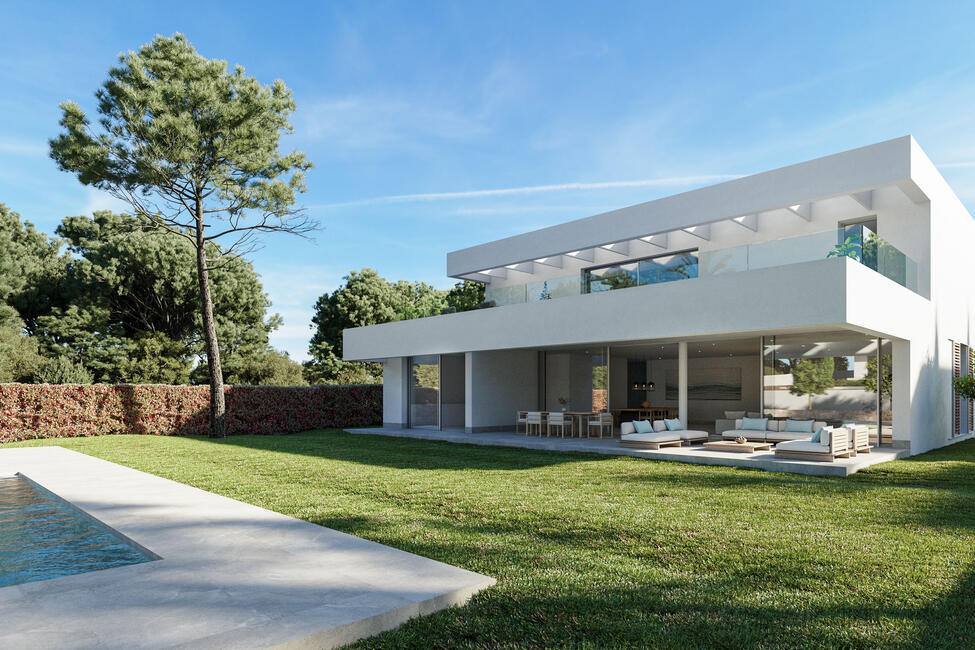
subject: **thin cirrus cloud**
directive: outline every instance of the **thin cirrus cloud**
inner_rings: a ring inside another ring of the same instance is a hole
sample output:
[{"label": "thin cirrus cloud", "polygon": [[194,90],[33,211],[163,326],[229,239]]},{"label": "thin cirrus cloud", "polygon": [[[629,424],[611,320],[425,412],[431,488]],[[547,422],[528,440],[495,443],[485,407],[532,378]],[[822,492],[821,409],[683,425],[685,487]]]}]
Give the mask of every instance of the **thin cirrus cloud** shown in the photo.
[{"label": "thin cirrus cloud", "polygon": [[740,178],[738,174],[711,174],[690,176],[668,177],[622,181],[582,182],[503,188],[449,192],[393,195],[381,196],[335,203],[323,204],[309,207],[317,209],[326,209],[386,204],[500,197],[571,191],[583,191],[643,187],[676,187],[718,182]]},{"label": "thin cirrus cloud", "polygon": [[431,140],[463,141],[486,134],[489,130],[481,117],[445,108],[436,103],[425,103],[399,99],[350,96],[313,102],[296,117],[296,132],[311,139],[328,141],[330,147],[357,150],[368,150],[391,147],[427,146]]},{"label": "thin cirrus cloud", "polygon": [[47,155],[49,150],[47,143],[30,140],[14,139],[4,138],[0,140],[0,153],[23,156],[38,157],[42,157]]}]

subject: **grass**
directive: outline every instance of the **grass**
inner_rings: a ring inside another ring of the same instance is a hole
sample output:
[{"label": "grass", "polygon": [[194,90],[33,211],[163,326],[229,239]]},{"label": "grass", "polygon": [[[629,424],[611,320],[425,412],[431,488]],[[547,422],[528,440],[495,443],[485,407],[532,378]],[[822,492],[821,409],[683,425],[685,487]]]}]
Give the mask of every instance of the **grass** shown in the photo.
[{"label": "grass", "polygon": [[641,647],[975,647],[975,440],[913,458],[877,466],[847,479],[828,479],[614,457],[476,446],[320,431],[281,437],[240,436],[224,440],[131,436],[35,441],[10,446],[56,444],[498,578],[498,584],[474,597],[470,604],[411,621],[398,629],[361,642],[360,647]]}]

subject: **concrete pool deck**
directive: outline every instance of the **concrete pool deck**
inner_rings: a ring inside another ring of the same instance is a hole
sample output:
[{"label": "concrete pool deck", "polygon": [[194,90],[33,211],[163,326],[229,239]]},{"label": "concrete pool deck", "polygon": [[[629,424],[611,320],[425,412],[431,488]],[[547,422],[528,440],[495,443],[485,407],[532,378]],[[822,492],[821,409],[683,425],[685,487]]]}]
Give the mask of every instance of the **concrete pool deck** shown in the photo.
[{"label": "concrete pool deck", "polygon": [[59,447],[0,449],[0,475],[23,474],[162,558],[155,561],[0,588],[0,648],[189,648],[334,647],[396,627],[408,619],[466,602],[473,594],[495,583],[491,578]]}]

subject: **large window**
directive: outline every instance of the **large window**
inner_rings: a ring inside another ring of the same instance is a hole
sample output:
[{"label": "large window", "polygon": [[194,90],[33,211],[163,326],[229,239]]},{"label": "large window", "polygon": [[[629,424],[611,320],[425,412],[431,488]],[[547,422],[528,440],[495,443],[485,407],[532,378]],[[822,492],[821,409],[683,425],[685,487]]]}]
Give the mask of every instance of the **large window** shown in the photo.
[{"label": "large window", "polygon": [[410,362],[409,425],[413,428],[440,428],[440,360],[438,355],[425,355],[411,358]]},{"label": "large window", "polygon": [[856,424],[867,426],[873,444],[877,443],[879,430],[882,435],[882,443],[889,443],[892,438],[891,418],[892,410],[892,347],[890,341],[882,341],[878,352],[878,340],[850,332],[835,332],[822,335],[787,335],[764,337],[763,394],[765,412],[776,418],[810,418],[824,421],[831,425]]},{"label": "large window", "polygon": [[625,263],[591,268],[584,271],[583,287],[585,294],[644,285],[661,283],[698,277],[698,258],[696,249],[675,254],[663,255]]}]

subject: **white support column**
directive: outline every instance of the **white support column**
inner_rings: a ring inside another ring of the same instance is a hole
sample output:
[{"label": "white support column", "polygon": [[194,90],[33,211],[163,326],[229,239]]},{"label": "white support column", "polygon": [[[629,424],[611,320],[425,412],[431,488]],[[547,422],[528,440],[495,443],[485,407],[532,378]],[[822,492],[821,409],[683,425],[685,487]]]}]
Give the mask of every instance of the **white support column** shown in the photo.
[{"label": "white support column", "polygon": [[475,396],[473,388],[473,353],[467,351],[464,356],[465,360],[465,429],[468,433],[473,431]]},{"label": "white support column", "polygon": [[758,346],[759,350],[758,360],[759,362],[758,374],[759,380],[759,412],[764,416],[766,412],[765,397],[765,381],[764,377],[765,367],[764,361],[765,347],[765,337],[763,336],[759,338]]},{"label": "white support column", "polygon": [[892,346],[892,432],[894,448],[910,448],[912,436],[912,401],[916,386],[917,373],[915,369],[917,358],[912,359],[911,342],[894,340]]},{"label": "white support column", "polygon": [[678,417],[686,428],[688,424],[688,368],[687,345],[687,341],[682,341],[678,343],[678,376],[679,396]]}]

